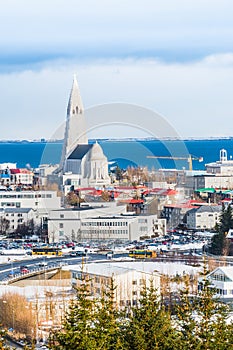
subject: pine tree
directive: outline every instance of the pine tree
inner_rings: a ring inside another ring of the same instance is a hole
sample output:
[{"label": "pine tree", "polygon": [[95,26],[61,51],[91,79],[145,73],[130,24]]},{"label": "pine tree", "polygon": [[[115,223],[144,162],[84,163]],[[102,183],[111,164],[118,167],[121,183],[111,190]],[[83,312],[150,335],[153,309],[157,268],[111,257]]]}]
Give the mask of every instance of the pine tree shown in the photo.
[{"label": "pine tree", "polygon": [[93,326],[94,318],[95,302],[92,298],[90,291],[90,280],[85,280],[85,277],[82,277],[81,285],[77,289],[77,293],[76,298],[71,304],[67,314],[65,318],[62,330],[54,333],[50,338],[50,348],[56,350],[89,350],[96,349],[96,344],[95,340],[93,336]]},{"label": "pine tree", "polygon": [[226,208],[224,204],[222,207],[222,210],[220,218],[219,232],[225,233],[229,231],[229,229],[233,228],[233,211],[231,206],[229,203]]},{"label": "pine tree", "polygon": [[141,298],[138,306],[132,308],[129,323],[127,330],[126,337],[127,349],[142,350],[150,350],[161,349],[165,350],[176,349],[176,332],[172,326],[170,315],[159,303],[157,291],[153,286],[152,281],[149,288],[144,287],[142,293],[142,298]]},{"label": "pine tree", "polygon": [[117,311],[115,303],[115,288],[113,278],[111,278],[109,289],[107,291],[103,291],[103,295],[100,301],[97,305],[96,313],[95,314],[94,329],[96,337],[96,349],[107,350],[124,350],[124,324],[121,312]]},{"label": "pine tree", "polygon": [[197,340],[194,336],[195,332],[196,324],[193,316],[194,314],[195,307],[192,300],[189,297],[189,287],[188,280],[185,280],[185,286],[184,290],[180,291],[179,301],[176,307],[176,320],[175,324],[179,331],[179,335],[177,345],[178,349],[183,350],[197,350]]},{"label": "pine tree", "polygon": [[195,299],[191,301],[188,294],[189,294],[187,286],[184,291],[181,292],[181,297],[179,305],[177,307],[177,312],[176,316],[177,320],[177,326],[180,332],[179,343],[178,349],[187,350],[192,349],[199,350],[227,350],[232,344],[232,325],[228,326],[226,320],[229,313],[229,309],[227,305],[221,303],[214,297],[215,291],[214,289],[210,288],[209,282],[204,277],[202,285],[202,288]]},{"label": "pine tree", "polygon": [[211,254],[218,255],[227,255],[229,250],[229,246],[228,242],[226,238],[226,234],[229,230],[229,229],[233,228],[233,211],[231,205],[228,205],[226,208],[223,204],[220,218],[220,222],[216,227],[218,233],[212,237],[210,249],[209,250]]}]

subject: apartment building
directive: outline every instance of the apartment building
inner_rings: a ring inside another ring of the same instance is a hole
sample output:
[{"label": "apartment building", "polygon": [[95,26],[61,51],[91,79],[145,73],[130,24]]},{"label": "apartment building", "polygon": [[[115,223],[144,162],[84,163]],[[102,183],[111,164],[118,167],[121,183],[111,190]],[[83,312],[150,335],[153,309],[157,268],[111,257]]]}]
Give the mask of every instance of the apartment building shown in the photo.
[{"label": "apartment building", "polygon": [[160,274],[154,271],[153,263],[143,262],[109,262],[107,263],[94,263],[88,264],[83,268],[82,266],[78,265],[63,267],[63,269],[71,269],[72,279],[72,285],[78,287],[86,280],[90,281],[90,291],[93,296],[98,298],[102,296],[103,290],[108,290],[111,284],[111,280],[113,279],[113,283],[115,287],[115,303],[118,308],[123,308],[127,306],[137,305],[140,299],[143,288],[148,287],[152,284],[154,288],[155,288],[160,296]]}]

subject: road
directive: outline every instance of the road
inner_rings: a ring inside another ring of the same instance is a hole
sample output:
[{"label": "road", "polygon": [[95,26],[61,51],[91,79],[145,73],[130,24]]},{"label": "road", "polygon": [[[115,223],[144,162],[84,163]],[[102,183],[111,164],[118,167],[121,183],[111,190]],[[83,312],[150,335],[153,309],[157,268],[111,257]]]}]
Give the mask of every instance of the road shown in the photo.
[{"label": "road", "polygon": [[[106,255],[102,254],[90,254],[84,257],[74,257],[70,256],[56,257],[49,258],[45,257],[30,257],[27,259],[0,264],[0,281],[5,281],[9,279],[9,275],[20,275],[20,266],[27,266],[29,272],[35,272],[40,270],[42,272],[52,268],[58,268],[64,265],[70,265],[74,264],[81,263],[83,259],[87,262],[92,262],[106,259]],[[47,264],[45,267],[39,267],[37,263],[44,262]],[[113,257],[125,257],[129,254],[117,254]],[[23,275],[26,277],[28,274]]]}]

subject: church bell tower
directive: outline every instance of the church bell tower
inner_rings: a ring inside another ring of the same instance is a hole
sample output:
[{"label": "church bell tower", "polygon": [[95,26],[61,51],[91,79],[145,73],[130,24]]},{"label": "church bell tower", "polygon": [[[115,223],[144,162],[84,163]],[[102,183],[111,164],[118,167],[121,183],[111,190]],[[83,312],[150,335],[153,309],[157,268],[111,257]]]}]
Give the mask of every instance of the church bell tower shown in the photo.
[{"label": "church bell tower", "polygon": [[88,140],[86,132],[86,123],[84,113],[84,109],[81,97],[77,80],[76,76],[74,76],[72,88],[70,94],[67,110],[66,122],[64,138],[63,145],[62,154],[60,164],[60,168],[64,170],[65,161],[75,148],[79,145],[88,145]]}]

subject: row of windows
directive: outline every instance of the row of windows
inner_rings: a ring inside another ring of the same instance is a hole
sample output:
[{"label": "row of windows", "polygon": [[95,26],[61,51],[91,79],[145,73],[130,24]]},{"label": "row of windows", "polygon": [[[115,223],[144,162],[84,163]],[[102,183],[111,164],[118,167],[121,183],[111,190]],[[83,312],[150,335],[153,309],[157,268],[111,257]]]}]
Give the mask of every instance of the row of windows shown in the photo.
[{"label": "row of windows", "polygon": [[9,214],[7,213],[4,215],[8,217],[9,216],[16,216],[21,217],[24,216],[20,213],[16,214],[13,213]]},{"label": "row of windows", "polygon": [[228,290],[230,291],[220,289],[216,289],[216,293],[219,295],[233,295],[233,290]]},{"label": "row of windows", "polygon": [[84,226],[128,226],[128,222],[122,221],[124,222],[82,222],[81,225]]},{"label": "row of windows", "polygon": [[9,194],[5,195],[0,195],[0,198],[52,198],[52,194],[24,194],[12,195],[14,194]]},{"label": "row of windows", "polygon": [[20,208],[21,207],[21,203],[19,202],[1,202],[1,207],[13,207]]},{"label": "row of windows", "polygon": [[218,281],[230,281],[231,283],[230,277],[229,279],[226,275],[222,274],[213,274],[212,276],[211,274],[211,279]]},{"label": "row of windows", "polygon": [[138,223],[147,223],[147,219],[138,219]]},{"label": "row of windows", "polygon": [[143,232],[147,232],[148,231],[148,227],[146,226],[144,227],[140,227],[140,231]]},{"label": "row of windows", "polygon": [[103,234],[107,235],[114,234],[112,235],[117,234],[128,234],[128,231],[126,230],[100,230],[102,231],[98,230],[99,231],[95,230],[91,230],[93,231],[87,230],[82,230],[83,235],[84,234],[95,235],[93,234],[98,235]]}]

